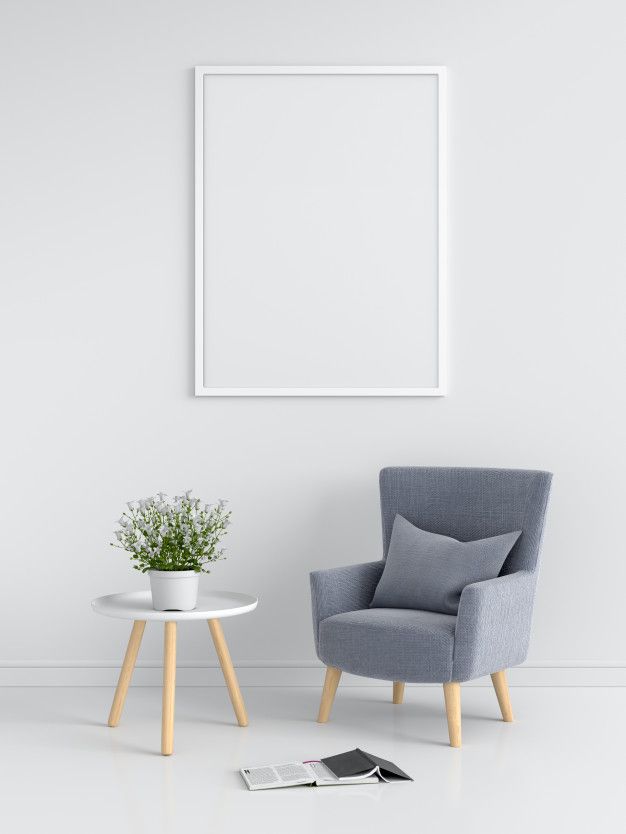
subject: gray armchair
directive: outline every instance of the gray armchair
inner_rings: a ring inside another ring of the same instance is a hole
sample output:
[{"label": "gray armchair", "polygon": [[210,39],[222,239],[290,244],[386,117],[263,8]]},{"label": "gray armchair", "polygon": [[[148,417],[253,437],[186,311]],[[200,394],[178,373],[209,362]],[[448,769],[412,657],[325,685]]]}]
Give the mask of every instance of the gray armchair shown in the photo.
[{"label": "gray armchair", "polygon": [[[318,721],[327,722],[342,671],[393,682],[393,703],[402,703],[405,682],[434,682],[443,684],[450,742],[453,747],[461,747],[460,683],[490,673],[504,721],[513,721],[505,669],[523,662],[527,655],[539,555],[552,475],[541,471],[491,469],[399,467],[382,469],[380,483],[383,537],[383,560],[311,573],[313,624],[317,655],[327,668]],[[463,590],[457,615],[405,609],[368,608],[382,573],[396,513],[422,529],[468,542],[517,530],[523,531],[497,578],[468,585]]]}]

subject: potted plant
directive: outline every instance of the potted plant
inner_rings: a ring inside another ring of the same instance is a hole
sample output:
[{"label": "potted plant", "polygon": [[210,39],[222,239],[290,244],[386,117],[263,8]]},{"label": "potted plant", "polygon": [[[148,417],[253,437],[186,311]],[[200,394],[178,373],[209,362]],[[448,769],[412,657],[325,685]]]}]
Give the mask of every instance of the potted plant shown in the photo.
[{"label": "potted plant", "polygon": [[205,504],[191,496],[191,490],[172,498],[161,492],[156,496],[126,503],[128,508],[118,521],[119,529],[115,532],[116,542],[111,544],[130,553],[134,569],[149,574],[154,610],[192,610],[196,607],[200,573],[210,573],[207,565],[222,558],[225,551],[217,547],[229,527],[231,513],[226,508],[226,501],[222,499],[215,505]]}]

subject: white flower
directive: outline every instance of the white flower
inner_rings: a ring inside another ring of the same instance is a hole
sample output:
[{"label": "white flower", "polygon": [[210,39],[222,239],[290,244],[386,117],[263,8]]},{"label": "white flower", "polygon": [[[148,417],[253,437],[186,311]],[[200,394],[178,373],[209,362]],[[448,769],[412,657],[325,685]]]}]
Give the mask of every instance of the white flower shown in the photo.
[{"label": "white flower", "polygon": [[191,490],[186,490],[184,493],[184,497],[188,500],[190,500],[190,495],[191,497],[192,490],[190,489]]},{"label": "white flower", "polygon": [[134,502],[132,501],[128,501],[127,504],[128,509],[132,511],[134,508]]},{"label": "white flower", "polygon": [[219,499],[219,505],[220,509],[224,509],[227,503],[228,503],[228,499]]},{"label": "white flower", "polygon": [[118,541],[122,541],[123,535],[121,531],[117,531],[116,530],[115,535],[118,540]]},{"label": "white flower", "polygon": [[229,519],[226,519],[223,523],[223,527],[226,528],[228,528],[229,527],[231,523]]}]

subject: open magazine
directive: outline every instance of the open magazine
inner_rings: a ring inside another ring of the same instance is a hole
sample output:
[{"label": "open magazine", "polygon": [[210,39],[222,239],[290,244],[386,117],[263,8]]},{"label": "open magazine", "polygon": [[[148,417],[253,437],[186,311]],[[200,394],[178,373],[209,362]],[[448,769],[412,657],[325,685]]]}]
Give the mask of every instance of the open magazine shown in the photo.
[{"label": "open magazine", "polygon": [[243,768],[240,772],[249,790],[258,790],[297,786],[332,786],[361,784],[407,780],[413,781],[409,776],[392,763],[358,749],[323,759],[247,768]]}]

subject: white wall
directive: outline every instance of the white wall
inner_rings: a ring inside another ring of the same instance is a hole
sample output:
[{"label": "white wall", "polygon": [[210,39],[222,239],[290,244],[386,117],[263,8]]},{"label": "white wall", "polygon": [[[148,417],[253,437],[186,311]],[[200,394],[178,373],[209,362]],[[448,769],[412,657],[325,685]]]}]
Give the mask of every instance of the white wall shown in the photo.
[{"label": "white wall", "polygon": [[[381,554],[376,472],[385,464],[545,467],[556,472],[529,663],[553,665],[626,665],[623,637],[624,542],[624,221],[626,214],[626,114],[621,104],[626,66],[626,9],[620,0],[529,2],[291,0],[182,0],[115,2],[4,0],[0,7],[0,164],[2,420],[2,643],[0,657],[5,666],[118,664],[128,625],[93,616],[88,603],[96,595],[145,586],[121,553],[108,547],[114,521],[127,498],[192,487],[202,498],[230,497],[234,514],[229,561],[217,566],[208,581],[260,595],[259,611],[225,626],[235,661],[297,665],[313,660],[307,573],[314,568],[375,559]],[[450,395],[444,399],[195,399],[192,395],[193,175],[193,65],[208,64],[446,64],[449,69],[450,161]],[[203,627],[181,629],[181,662],[213,661]],[[154,626],[145,637],[143,660],[160,660],[161,631]],[[29,670],[6,668],[5,680],[27,680]],[[56,672],[53,680],[71,680],[70,672]]]}]

